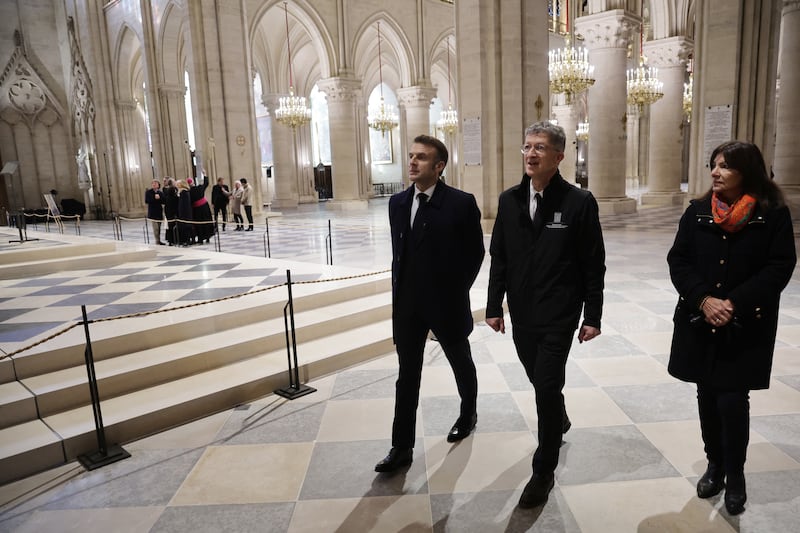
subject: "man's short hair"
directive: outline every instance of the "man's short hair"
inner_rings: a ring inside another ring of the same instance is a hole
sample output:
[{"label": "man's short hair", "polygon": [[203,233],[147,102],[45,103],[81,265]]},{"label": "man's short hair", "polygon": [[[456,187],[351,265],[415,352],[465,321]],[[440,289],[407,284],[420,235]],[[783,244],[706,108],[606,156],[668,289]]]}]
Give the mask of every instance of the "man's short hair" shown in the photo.
[{"label": "man's short hair", "polygon": [[566,135],[563,128],[548,121],[540,121],[528,126],[525,131],[524,136],[543,134],[547,136],[550,144],[556,150],[564,153],[566,145]]},{"label": "man's short hair", "polygon": [[413,143],[421,144],[435,148],[437,153],[437,162],[440,161],[444,162],[445,167],[449,158],[449,154],[447,149],[443,142],[433,136],[422,134],[424,135],[419,135],[413,139]]}]

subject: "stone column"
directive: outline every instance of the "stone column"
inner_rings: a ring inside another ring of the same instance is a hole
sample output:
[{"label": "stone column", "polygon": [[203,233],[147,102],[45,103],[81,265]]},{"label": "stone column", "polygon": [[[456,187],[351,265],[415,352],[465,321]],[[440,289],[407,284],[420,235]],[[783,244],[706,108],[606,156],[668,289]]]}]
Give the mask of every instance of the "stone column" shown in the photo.
[{"label": "stone column", "polygon": [[576,183],[575,176],[576,170],[577,148],[576,132],[578,121],[578,110],[575,104],[556,105],[552,107],[553,113],[558,122],[558,125],[564,128],[566,135],[566,144],[564,158],[559,165],[560,173],[565,180],[571,183]]},{"label": "stone column", "polygon": [[575,22],[576,31],[584,36],[591,63],[595,66],[596,83],[589,88],[588,99],[589,104],[588,115],[591,130],[589,146],[588,171],[588,184],[599,204],[600,212],[606,214],[632,213],[636,211],[636,199],[626,197],[625,180],[626,163],[624,147],[626,140],[626,84],[627,46],[633,31],[639,28],[639,19],[623,10],[612,10],[577,18]]},{"label": "stone column", "polygon": [[[191,168],[189,157],[188,147],[185,141],[188,140],[185,104],[185,87],[173,85],[163,85],[158,88],[159,99],[161,103],[160,107],[162,114],[160,123],[165,130],[163,137],[165,141],[164,150],[165,160],[161,169],[164,175],[179,179],[185,179],[191,174]],[[209,177],[215,179],[214,175]]]},{"label": "stone column", "polygon": [[[405,117],[405,127],[400,130],[405,132],[405,138],[401,138],[401,154],[406,154],[416,136],[423,134],[431,135],[430,112],[430,104],[437,94],[437,89],[430,87],[414,86],[398,89],[397,93],[399,105],[404,112],[400,114]],[[407,178],[407,168],[404,168],[404,178]]]},{"label": "stone column", "polygon": [[524,140],[524,129],[534,122],[547,119],[549,96],[547,69],[549,41],[548,19],[545,15],[546,3],[542,0],[505,0],[498,2],[483,0],[459,0],[455,3],[457,66],[456,100],[461,121],[459,160],[459,178],[464,190],[474,194],[484,218],[484,229],[490,232],[497,210],[499,193],[520,181],[524,171],[523,158],[519,150]]},{"label": "stone column", "polygon": [[800,153],[798,149],[798,124],[800,124],[800,71],[797,67],[800,63],[800,0],[783,0],[783,6],[781,20],[782,27],[780,41],[779,91],[777,103],[777,113],[775,151],[773,170],[776,180],[793,199],[800,201]]},{"label": "stone column", "polygon": [[275,112],[279,105],[279,98],[284,95],[278,94],[262,95],[262,101],[272,117],[271,124],[271,134],[273,153],[273,168],[272,175],[274,182],[274,194],[271,204],[272,210],[288,207],[298,207],[299,201],[297,181],[298,177],[297,166],[297,158],[295,133],[292,128],[282,125],[275,120]]},{"label": "stone column", "polygon": [[192,47],[190,76],[192,81],[192,103],[194,107],[194,122],[198,155],[207,173],[210,169],[207,165],[210,156],[214,156],[214,167],[219,175],[237,179],[246,178],[253,189],[253,213],[258,216],[262,209],[260,153],[258,147],[254,104],[252,70],[247,11],[244,0],[221,2],[217,0],[194,0],[186,3]]},{"label": "stone column", "polygon": [[[711,150],[719,144],[731,139],[751,140],[761,148],[768,165],[772,158],[775,135],[775,93],[780,19],[775,0],[756,0],[733,2],[729,0],[706,0],[697,4],[694,64],[694,95],[690,139],[689,196],[698,196],[707,191],[710,185],[708,162]],[[797,62],[797,57],[787,57],[783,59]],[[795,66],[790,62],[784,72]],[[798,133],[792,133],[796,145]],[[706,130],[706,125],[712,125],[713,129]],[[738,31],[726,31],[735,27]]]},{"label": "stone column", "polygon": [[640,116],[639,111],[636,106],[628,106],[626,132],[626,188],[637,189],[642,182],[642,178],[640,174],[639,142],[640,138]]},{"label": "stone column", "polygon": [[[135,201],[134,197],[137,193],[132,186],[131,171],[132,165],[137,165],[135,155],[136,143],[128,142],[123,144],[120,150],[113,155],[120,157],[117,163],[122,172],[116,179],[112,178],[115,186],[112,191],[114,206],[121,215],[136,215],[141,214],[140,202]],[[116,100],[116,105],[121,139],[135,139],[134,114],[137,104],[132,100]],[[140,191],[143,197],[144,191]]]},{"label": "stone column", "polygon": [[333,199],[329,204],[337,208],[366,208],[369,196],[362,183],[366,172],[362,153],[361,133],[363,125],[358,111],[361,104],[361,81],[353,78],[335,77],[318,81],[318,88],[327,95],[331,149],[331,163]]},{"label": "stone column", "polygon": [[642,204],[669,205],[682,205],[685,195],[680,189],[680,182],[682,171],[683,135],[682,130],[683,120],[682,97],[686,70],[685,65],[692,48],[692,42],[684,37],[671,37],[650,42],[644,43],[644,53],[648,60],[648,65],[658,68],[658,76],[663,85],[664,96],[650,106],[649,150],[648,155],[648,183],[647,192],[641,195]]}]

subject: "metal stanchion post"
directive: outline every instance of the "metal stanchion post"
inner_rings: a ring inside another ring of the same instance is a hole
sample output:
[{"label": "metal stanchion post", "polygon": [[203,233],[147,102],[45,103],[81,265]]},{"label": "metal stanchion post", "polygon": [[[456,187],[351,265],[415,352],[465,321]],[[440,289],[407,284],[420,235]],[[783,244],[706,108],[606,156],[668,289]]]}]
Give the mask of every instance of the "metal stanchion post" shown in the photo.
[{"label": "metal stanchion post", "polygon": [[81,308],[86,341],[85,358],[94,417],[98,447],[98,451],[77,456],[79,461],[87,470],[93,470],[129,457],[131,454],[118,445],[107,446],[103,423],[92,351],[86,310],[86,306],[82,304]]},{"label": "metal stanchion post", "polygon": [[266,230],[263,238],[265,250],[265,257],[271,258],[270,238],[269,231],[269,217],[265,217]]},{"label": "metal stanchion post", "polygon": [[[295,325],[294,320],[291,275],[290,270],[287,269],[286,273],[287,279],[288,301],[284,309],[284,317],[286,337],[288,366],[289,366],[289,386],[273,391],[278,395],[291,400],[301,397],[316,391],[316,389],[299,383],[299,372],[297,354]],[[288,310],[288,323],[287,320],[287,308]],[[291,335],[291,347],[290,344],[290,333]]]}]

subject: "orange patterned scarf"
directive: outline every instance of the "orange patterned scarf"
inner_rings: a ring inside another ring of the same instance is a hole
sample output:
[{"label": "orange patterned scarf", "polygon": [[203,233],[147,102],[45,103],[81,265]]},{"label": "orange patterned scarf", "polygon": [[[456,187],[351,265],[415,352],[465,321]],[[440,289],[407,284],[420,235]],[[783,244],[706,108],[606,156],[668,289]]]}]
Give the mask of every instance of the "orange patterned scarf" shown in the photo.
[{"label": "orange patterned scarf", "polygon": [[738,232],[745,227],[751,216],[757,199],[746,193],[731,205],[728,205],[717,197],[716,193],[712,193],[712,211],[714,222],[727,232],[732,233]]}]

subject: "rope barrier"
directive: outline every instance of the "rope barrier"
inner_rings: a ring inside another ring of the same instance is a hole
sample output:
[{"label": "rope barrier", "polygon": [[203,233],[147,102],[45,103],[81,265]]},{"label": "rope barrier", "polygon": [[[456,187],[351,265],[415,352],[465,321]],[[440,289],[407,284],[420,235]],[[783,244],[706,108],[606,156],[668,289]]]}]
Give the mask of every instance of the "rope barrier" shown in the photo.
[{"label": "rope barrier", "polygon": [[[243,296],[257,294],[288,285],[285,282],[280,284],[270,286],[251,291],[246,292],[180,306],[164,309],[120,315],[90,320],[89,323],[97,323],[123,319],[142,317],[162,313],[182,310],[212,303],[215,303],[239,298]],[[75,327],[81,324],[81,322],[77,322],[60,330],[49,336],[34,343],[7,354],[0,355],[0,360],[14,356],[26,351],[66,333]],[[390,272],[390,268],[385,270],[318,280],[295,281],[293,284],[305,284],[324,283],[336,281],[343,281],[378,275]]]}]

